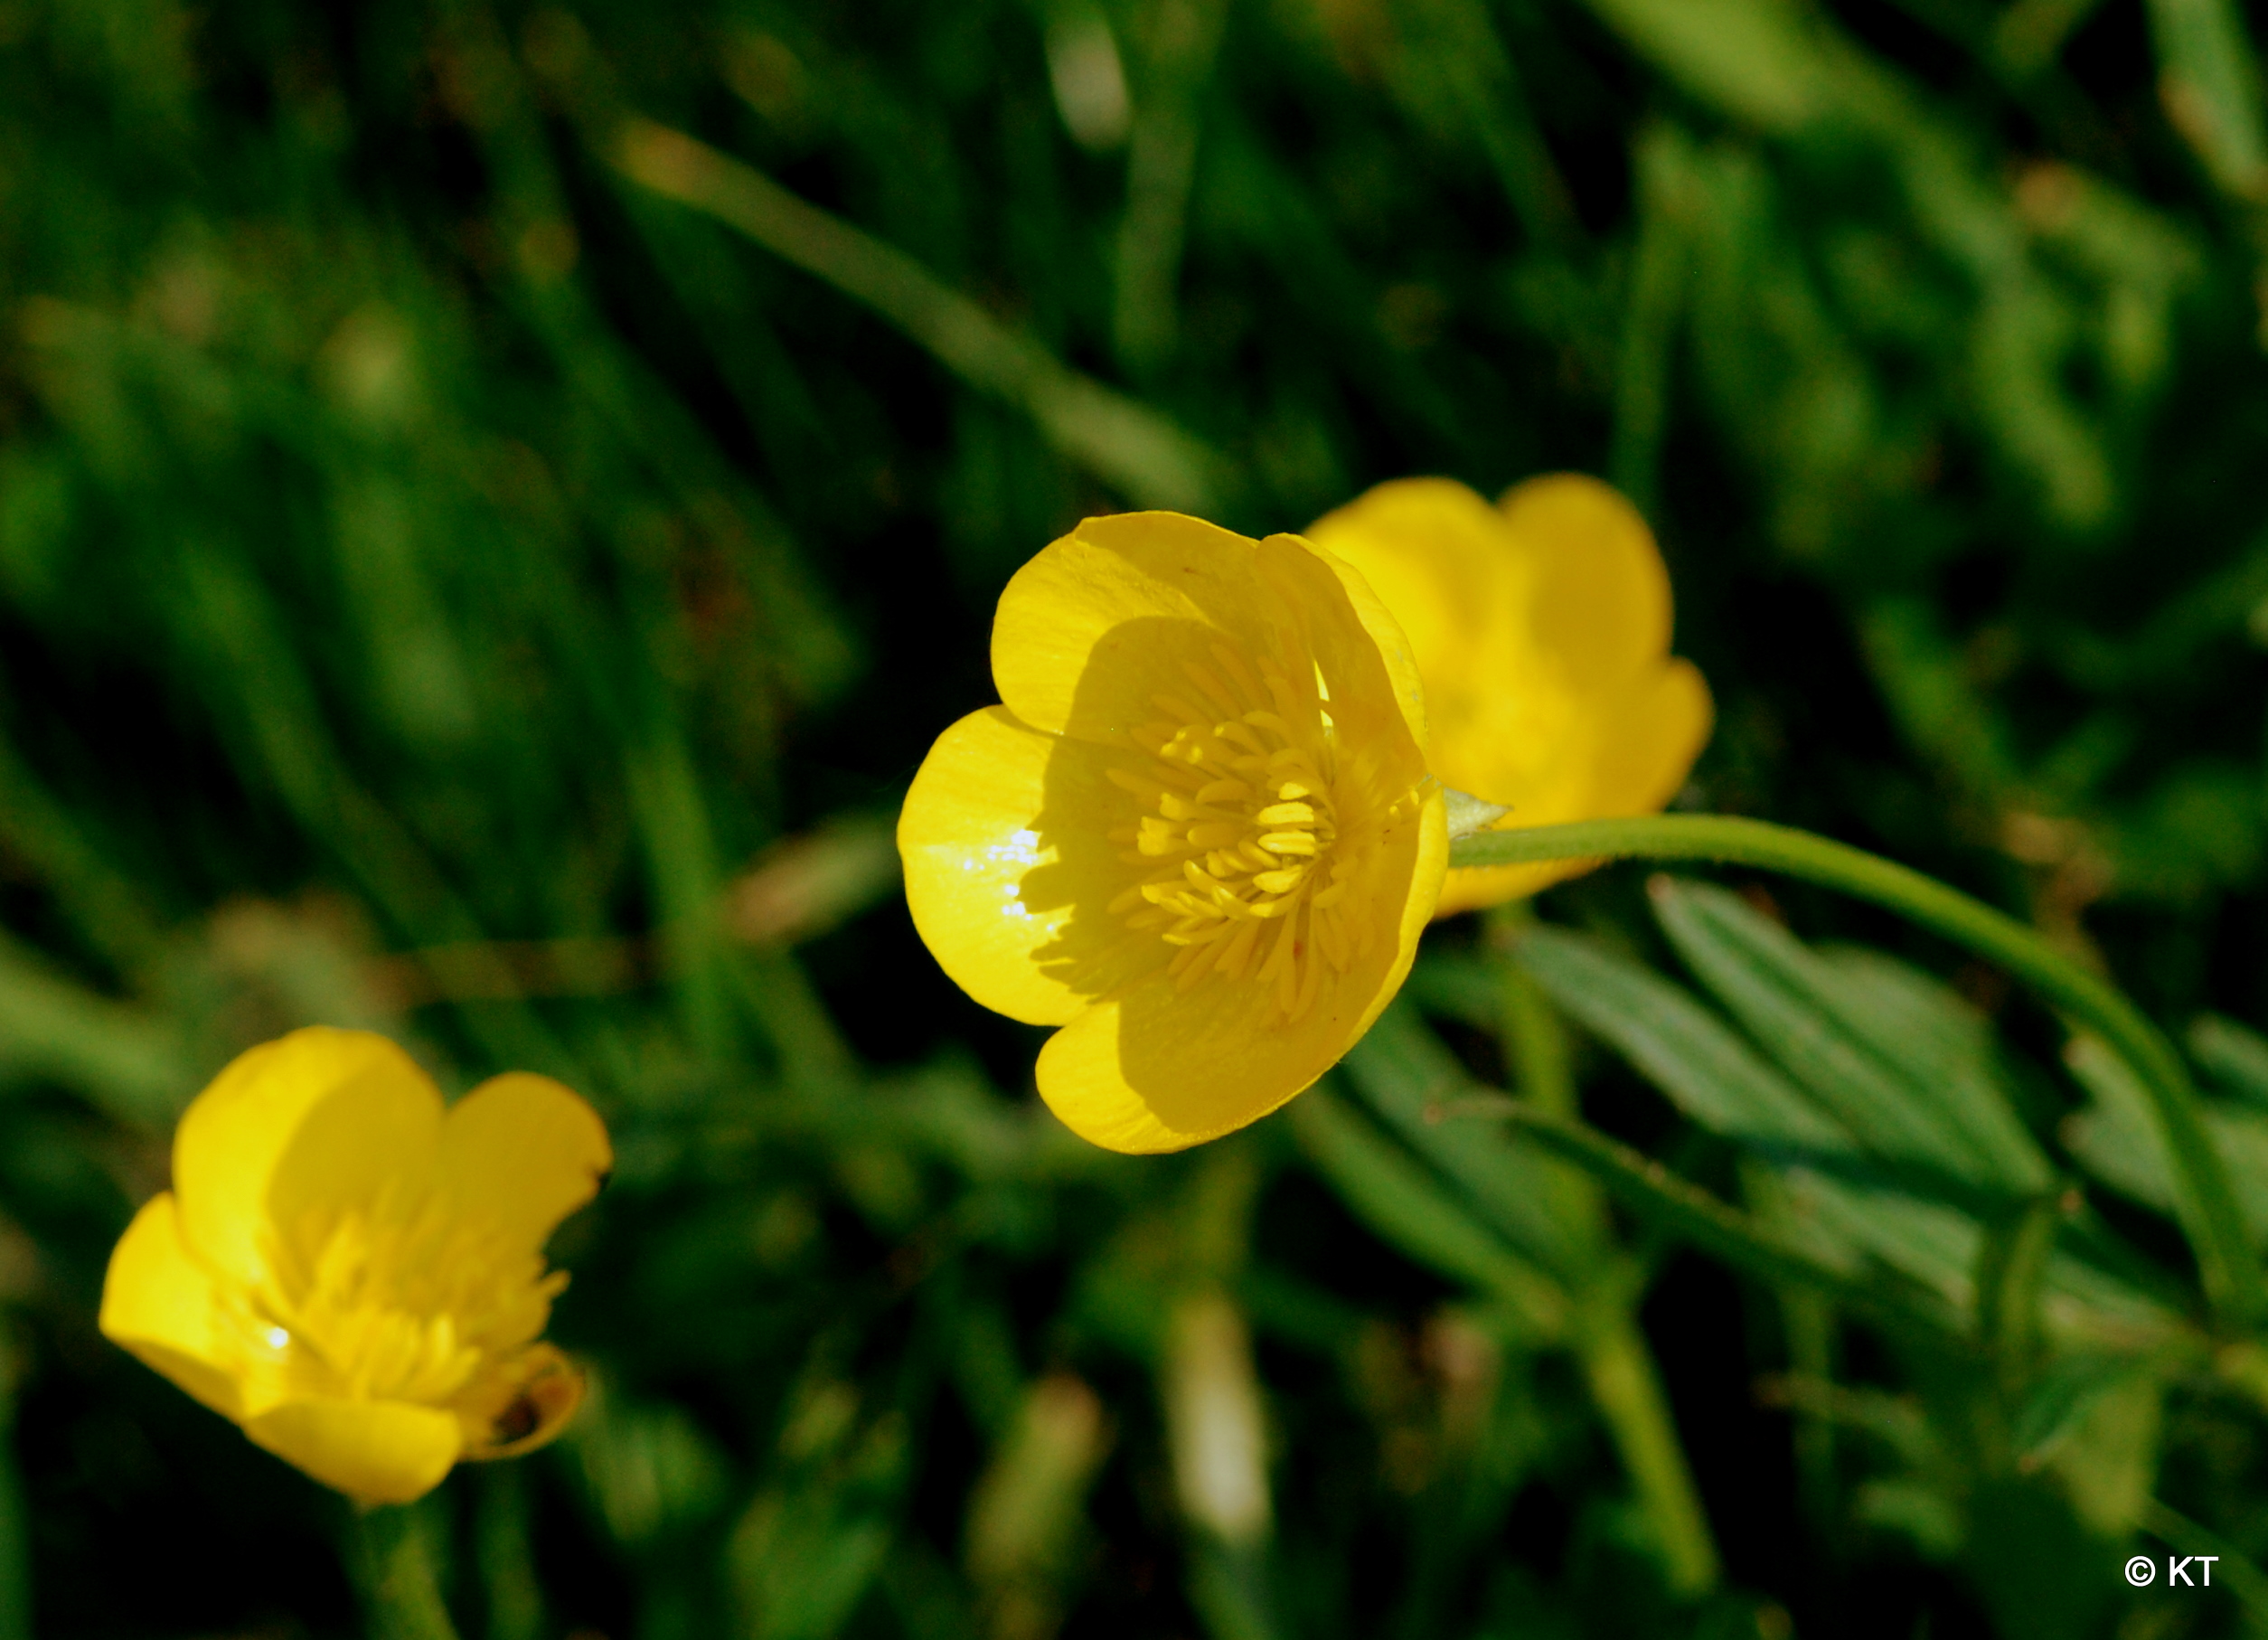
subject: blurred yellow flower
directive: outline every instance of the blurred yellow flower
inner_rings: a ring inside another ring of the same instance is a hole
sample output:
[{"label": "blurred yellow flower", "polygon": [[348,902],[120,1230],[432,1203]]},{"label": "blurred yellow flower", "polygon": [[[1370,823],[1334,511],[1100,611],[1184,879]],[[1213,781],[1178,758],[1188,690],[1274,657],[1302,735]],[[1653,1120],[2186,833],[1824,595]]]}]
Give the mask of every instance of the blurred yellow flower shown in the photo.
[{"label": "blurred yellow flower", "polygon": [[399,1046],[374,1033],[314,1027],[250,1050],[231,1063],[186,1110],[174,1135],[174,1185],[139,1211],[110,1258],[99,1323],[105,1334],[310,1475],[364,1503],[407,1503],[434,1487],[458,1459],[507,1456],[545,1443],[562,1428],[582,1396],[581,1375],[541,1336],[565,1273],[545,1274],[542,1246],[556,1224],[591,1198],[612,1163],[604,1125],[583,1100],[552,1079],[521,1072],[494,1078],[447,1109],[434,1084]]},{"label": "blurred yellow flower", "polygon": [[[1496,830],[1657,811],[1680,787],[1711,730],[1711,698],[1697,668],[1669,654],[1672,601],[1667,575],[1645,521],[1620,494],[1595,478],[1571,474],[1537,477],[1510,490],[1497,507],[1453,480],[1420,478],[1386,482],[1313,525],[1311,538],[1356,567],[1407,631],[1425,684],[1433,770],[1446,786],[1510,807]],[[1571,862],[1450,871],[1435,914],[1442,916],[1519,898],[1588,867]]]},{"label": "blurred yellow flower", "polygon": [[1149,513],[1089,520],[1023,566],[1002,594],[993,635],[992,671],[1005,704],[972,713],[945,731],[918,772],[899,824],[908,901],[918,929],[947,974],[982,1004],[1031,1023],[1059,1025],[1037,1061],[1039,1091],[1067,1126],[1096,1144],[1127,1153],[1174,1150],[1247,1125],[1313,1083],[1366,1030],[1405,978],[1446,865],[1443,799],[1425,769],[1421,687],[1402,632],[1357,574],[1294,535],[1256,542],[1175,514]]}]

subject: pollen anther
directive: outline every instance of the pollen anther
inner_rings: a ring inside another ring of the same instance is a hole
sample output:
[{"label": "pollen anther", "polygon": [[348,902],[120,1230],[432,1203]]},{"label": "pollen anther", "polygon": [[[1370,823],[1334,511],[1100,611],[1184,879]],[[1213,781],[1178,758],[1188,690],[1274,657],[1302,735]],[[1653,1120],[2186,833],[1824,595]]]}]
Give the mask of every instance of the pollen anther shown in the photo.
[{"label": "pollen anther", "polygon": [[[1372,944],[1354,897],[1364,847],[1341,835],[1344,777],[1321,683],[1305,694],[1290,681],[1313,671],[1311,664],[1288,665],[1278,656],[1251,657],[1216,643],[1209,664],[1188,661],[1181,666],[1198,698],[1162,693],[1152,697],[1162,719],[1129,730],[1125,741],[1149,756],[1148,763],[1109,770],[1109,781],[1134,801],[1134,825],[1113,833],[1135,849],[1120,856],[1147,873],[1108,904],[1130,930],[1155,932],[1174,951],[1166,970],[1182,991],[1211,976],[1257,985],[1279,1020],[1297,1020],[1314,1006],[1327,975],[1345,972]],[[1369,805],[1357,797],[1359,810],[1391,814],[1390,802]]]}]

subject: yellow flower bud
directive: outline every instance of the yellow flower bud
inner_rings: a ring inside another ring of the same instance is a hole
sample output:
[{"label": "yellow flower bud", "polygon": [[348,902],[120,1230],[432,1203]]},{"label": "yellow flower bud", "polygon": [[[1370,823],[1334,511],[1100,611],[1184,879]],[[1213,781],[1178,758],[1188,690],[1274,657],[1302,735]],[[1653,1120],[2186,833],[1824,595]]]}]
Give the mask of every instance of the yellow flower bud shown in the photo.
[{"label": "yellow flower bud", "polygon": [[[1457,482],[1422,477],[1384,483],[1315,523],[1309,533],[1319,545],[1353,564],[1408,634],[1426,697],[1432,769],[1447,787],[1510,807],[1492,830],[1658,811],[1678,790],[1710,732],[1712,712],[1708,686],[1691,664],[1669,655],[1672,601],[1667,574],[1645,521],[1620,494],[1592,477],[1564,473],[1517,485],[1496,507]],[[1505,902],[1587,868],[1576,862],[1451,870],[1435,915]]]},{"label": "yellow flower bud", "polygon": [[458,1459],[507,1456],[542,1445],[563,1428],[582,1396],[582,1377],[541,1335],[565,1273],[545,1273],[542,1246],[558,1223],[590,1199],[612,1164],[604,1125],[582,1099],[552,1079],[521,1072],[494,1078],[447,1109],[433,1082],[397,1044],[370,1032],[310,1027],[249,1051],[230,1064],[186,1110],[174,1135],[174,1186],[143,1206],[112,1253],[99,1323],[108,1336],[315,1478],[365,1503],[406,1503],[433,1488]]},{"label": "yellow flower bud", "polygon": [[918,931],[950,976],[983,1005],[1026,1022],[1060,1026],[1038,1059],[1039,1091],[1067,1126],[1096,1144],[1125,1152],[1173,1151],[1251,1123],[1310,1085],[1364,1032],[1404,980],[1446,866],[1443,799],[1425,768],[1423,699],[1404,636],[1360,577],[1295,535],[1253,541],[1175,514],[1152,513],[1089,520],[1028,562],[1002,593],[993,636],[993,672],[1005,704],[970,714],[944,732],[917,775],[899,823],[908,901]]}]

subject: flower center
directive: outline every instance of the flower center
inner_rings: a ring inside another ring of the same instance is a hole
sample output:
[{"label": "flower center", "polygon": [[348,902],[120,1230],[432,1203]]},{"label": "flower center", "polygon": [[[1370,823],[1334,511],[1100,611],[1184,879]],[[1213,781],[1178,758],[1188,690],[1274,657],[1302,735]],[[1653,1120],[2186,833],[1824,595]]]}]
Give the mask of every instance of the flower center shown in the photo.
[{"label": "flower center", "polygon": [[1297,1020],[1313,1005],[1327,966],[1342,972],[1370,946],[1371,928],[1346,901],[1358,884],[1363,849],[1350,845],[1336,788],[1337,753],[1324,699],[1303,698],[1283,666],[1266,657],[1255,662],[1218,643],[1210,650],[1218,667],[1184,663],[1195,693],[1153,697],[1163,719],[1132,730],[1131,740],[1150,755],[1145,764],[1109,770],[1109,779],[1136,798],[1143,809],[1137,825],[1111,833],[1127,863],[1148,868],[1143,880],[1116,897],[1108,908],[1132,928],[1152,930],[1178,949],[1167,969],[1184,991],[1212,973],[1237,981],[1250,972],[1285,1021]]},{"label": "flower center", "polygon": [[310,1220],[268,1250],[271,1278],[247,1296],[243,1323],[258,1364],[303,1382],[310,1375],[349,1399],[393,1400],[438,1406],[456,1398],[489,1368],[517,1353],[541,1334],[552,1298],[567,1283],[565,1272],[544,1273],[541,1255],[520,1249],[485,1227],[455,1220],[431,1201],[410,1207],[390,1188],[372,1205]]}]

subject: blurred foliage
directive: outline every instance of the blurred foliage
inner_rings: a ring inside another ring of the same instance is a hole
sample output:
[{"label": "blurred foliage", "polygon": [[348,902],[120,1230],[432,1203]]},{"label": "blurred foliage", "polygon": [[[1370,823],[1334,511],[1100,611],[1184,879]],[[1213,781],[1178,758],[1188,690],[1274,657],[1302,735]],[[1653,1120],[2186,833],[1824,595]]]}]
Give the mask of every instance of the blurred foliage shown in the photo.
[{"label": "blurred foliage", "polygon": [[[1654,517],[1722,722],[1683,805],[1785,818],[1911,860],[2019,912],[2188,1035],[2244,1209],[2267,1234],[2268,953],[2267,130],[2254,24],[2235,0],[711,0],[683,5],[0,0],[0,1636],[351,1633],[359,1622],[344,1510],[95,1335],[108,1247],[164,1173],[172,1116],[234,1051],[311,1020],[394,1032],[456,1089],[507,1065],[559,1074],[608,1114],[621,1169],[554,1249],[577,1277],[554,1331],[595,1366],[597,1395],[559,1449],[455,1478],[417,1522],[467,1636],[974,1636],[2212,1635],[2268,1626],[2268,1353],[2200,1323],[2165,1161],[2121,1064],[1977,966],[1812,892],[1598,874],[1519,916],[1439,929],[1410,992],[1338,1077],[1256,1130],[1183,1158],[1128,1161],[1081,1146],[1030,1098],[1030,1032],[983,1013],[935,972],[894,899],[894,803],[931,735],[991,696],[983,639],[1006,575],[1082,513],[1172,504],[1252,531],[1296,527],[1384,476],[1440,471],[1488,489],[1557,467],[1605,472]],[[1580,1173],[1487,1117],[1489,1084],[1633,1145]],[[2219,1552],[2214,1591],[2126,1587],[2120,1560]]]}]

